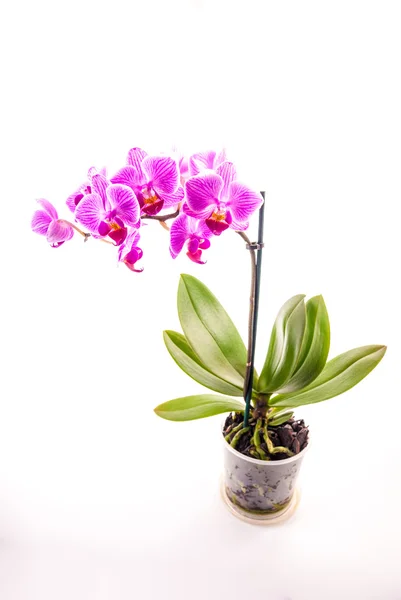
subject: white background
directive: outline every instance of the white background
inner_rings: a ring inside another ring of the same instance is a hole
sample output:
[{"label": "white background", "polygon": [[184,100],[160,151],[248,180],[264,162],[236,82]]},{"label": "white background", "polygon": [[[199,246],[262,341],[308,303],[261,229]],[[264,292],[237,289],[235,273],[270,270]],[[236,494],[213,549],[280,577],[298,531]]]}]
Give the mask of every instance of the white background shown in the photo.
[{"label": "white background", "polygon": [[[262,600],[400,600],[401,489],[399,267],[401,123],[400,53],[400,3],[384,1],[290,2],[205,0],[60,2],[22,0],[2,8],[0,41],[2,64],[1,120],[2,226],[0,465],[0,600],[246,599]],[[162,344],[161,330],[178,327],[174,300],[180,271],[195,274],[215,291],[245,336],[249,285],[248,256],[236,235],[227,233],[214,243],[204,268],[168,254],[168,234],[154,222],[143,232],[144,274],[138,275],[117,267],[112,248],[76,238],[56,251],[29,230],[36,197],[48,198],[66,218],[65,198],[85,179],[87,167],[107,165],[111,173],[123,164],[128,148],[139,145],[152,152],[167,150],[173,143],[188,151],[226,146],[244,181],[267,192],[265,249],[258,350],[259,365],[263,360],[272,321],[280,305],[293,293],[324,294],[332,324],[332,355],[368,343],[388,344],[387,356],[368,379],[342,397],[298,411],[310,425],[312,442],[301,473],[302,501],[295,517],[285,525],[267,528],[246,525],[230,515],[220,500],[218,487],[221,468],[220,417],[181,425],[158,420],[151,409],[163,400],[200,391],[200,387],[178,370]]]}]

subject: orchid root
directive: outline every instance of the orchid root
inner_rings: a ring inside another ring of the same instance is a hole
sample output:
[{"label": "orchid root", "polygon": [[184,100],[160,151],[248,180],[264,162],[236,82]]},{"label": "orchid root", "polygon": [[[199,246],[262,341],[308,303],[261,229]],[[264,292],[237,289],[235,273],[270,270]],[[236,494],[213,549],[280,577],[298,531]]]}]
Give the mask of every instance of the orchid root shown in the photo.
[{"label": "orchid root", "polygon": [[[250,430],[250,429],[249,425],[248,427],[242,428],[235,434],[233,438],[230,443],[231,447],[235,448],[238,443],[239,439],[246,433]],[[235,429],[232,431],[235,431],[236,427]],[[241,426],[242,427],[242,423]]]}]

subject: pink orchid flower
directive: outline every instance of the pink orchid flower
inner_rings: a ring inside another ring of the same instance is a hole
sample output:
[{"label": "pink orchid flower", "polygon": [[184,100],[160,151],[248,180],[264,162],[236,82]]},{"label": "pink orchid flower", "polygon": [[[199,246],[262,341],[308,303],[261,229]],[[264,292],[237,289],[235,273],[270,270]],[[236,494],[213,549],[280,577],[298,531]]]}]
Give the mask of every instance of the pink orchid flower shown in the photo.
[{"label": "pink orchid flower", "polygon": [[92,177],[93,193],[87,195],[81,200],[77,206],[75,214],[76,219],[96,237],[108,237],[112,239],[117,246],[121,245],[126,239],[128,232],[127,226],[131,226],[137,228],[140,222],[140,209],[138,201],[132,189],[124,185],[114,184],[110,185],[107,179],[103,175],[97,174]]},{"label": "pink orchid flower", "polygon": [[262,196],[236,180],[236,171],[233,164],[226,161],[217,167],[216,172],[206,171],[189,179],[185,185],[187,201],[182,210],[188,215],[204,221],[214,235],[219,235],[229,227],[235,230],[243,230],[247,228],[249,218],[263,203]]},{"label": "pink orchid flower", "polygon": [[143,255],[143,251],[138,245],[140,239],[140,235],[137,229],[133,229],[128,235],[124,243],[119,246],[118,253],[118,260],[126,265],[131,271],[136,272],[142,272],[144,268],[137,268],[136,263],[141,259]]},{"label": "pink orchid flower", "polygon": [[138,200],[142,213],[152,216],[157,214],[163,209],[175,206],[182,201],[184,195],[184,191],[180,184],[178,167],[176,162],[173,158],[166,156],[148,156],[146,152],[139,148],[134,148],[129,151],[127,159],[127,165],[121,169],[111,178],[111,182],[125,185],[131,188],[134,192]]},{"label": "pink orchid flower", "polygon": [[209,239],[212,235],[212,233],[205,223],[181,213],[175,220],[170,229],[170,252],[172,257],[176,258],[186,244],[187,250],[187,256],[194,262],[201,264],[206,264],[202,259],[202,250],[208,249],[210,245]]},{"label": "pink orchid flower", "polygon": [[58,218],[58,213],[52,204],[48,201],[44,199],[39,199],[38,202],[42,208],[42,209],[35,212],[32,218],[31,225],[33,231],[41,235],[45,236],[49,244],[54,248],[58,248],[66,241],[72,238],[74,233],[72,226],[68,222]]}]

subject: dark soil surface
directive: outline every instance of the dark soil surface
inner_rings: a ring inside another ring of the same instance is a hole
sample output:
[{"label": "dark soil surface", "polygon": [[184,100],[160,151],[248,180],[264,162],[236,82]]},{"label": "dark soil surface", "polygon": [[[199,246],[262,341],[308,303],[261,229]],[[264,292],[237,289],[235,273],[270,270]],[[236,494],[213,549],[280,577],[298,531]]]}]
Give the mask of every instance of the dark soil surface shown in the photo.
[{"label": "dark soil surface", "polygon": [[[290,420],[276,427],[268,426],[269,436],[274,446],[283,446],[290,450],[295,454],[299,453],[307,446],[309,430],[303,420],[296,420],[292,418]],[[251,427],[250,431],[243,435],[239,440],[235,449],[244,455],[252,457],[250,450],[254,448],[251,441],[254,433],[254,429],[256,422],[250,422]],[[230,432],[232,428],[238,426],[243,420],[243,415],[239,413],[231,413],[227,418],[224,426],[223,433],[224,438]],[[288,455],[284,453],[269,454],[266,444],[262,442],[261,446],[265,453],[269,455],[270,460],[280,460],[288,458]]]}]

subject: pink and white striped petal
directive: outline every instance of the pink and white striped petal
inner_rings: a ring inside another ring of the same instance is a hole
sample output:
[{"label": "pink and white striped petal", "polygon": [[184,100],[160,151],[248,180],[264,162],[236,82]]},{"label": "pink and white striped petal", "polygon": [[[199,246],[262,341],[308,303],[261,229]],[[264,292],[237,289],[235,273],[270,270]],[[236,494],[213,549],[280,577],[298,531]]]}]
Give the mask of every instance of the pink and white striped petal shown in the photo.
[{"label": "pink and white striped petal", "polygon": [[176,191],[180,181],[178,166],[175,160],[170,157],[164,156],[148,156],[143,160],[142,165],[143,171],[147,177],[149,183],[160,196],[164,194],[172,194]]},{"label": "pink and white striped petal", "polygon": [[54,247],[58,246],[62,243],[69,240],[73,237],[74,231],[70,224],[62,220],[56,220],[51,223],[48,229],[47,234],[47,239],[48,243]]},{"label": "pink and white striped petal", "polygon": [[109,186],[109,182],[105,176],[99,173],[98,173],[93,176],[92,181],[93,191],[101,196],[104,203],[105,210],[108,210],[107,201],[106,191],[108,186]]},{"label": "pink and white striped petal", "polygon": [[188,216],[184,214],[180,214],[175,220],[172,225],[170,231],[170,253],[173,258],[176,258],[181,251],[186,241],[191,235],[195,231],[196,225],[195,220]]},{"label": "pink and white striped petal", "polygon": [[175,193],[171,194],[162,194],[161,198],[162,198],[164,202],[163,205],[163,209],[168,207],[177,206],[183,200],[184,196],[184,189],[180,186]]},{"label": "pink and white striped petal", "polygon": [[42,235],[46,235],[50,224],[52,222],[52,218],[48,214],[48,213],[42,210],[38,210],[40,211],[35,211],[31,221],[31,227],[34,232]]},{"label": "pink and white striped petal", "polygon": [[122,168],[112,177],[110,181],[115,184],[122,184],[132,188],[134,190],[141,186],[145,183],[143,175],[139,174],[137,170],[131,165],[129,165]]},{"label": "pink and white striped petal", "polygon": [[76,208],[75,217],[83,226],[87,228],[90,233],[98,234],[99,224],[104,221],[106,217],[106,213],[103,200],[99,194],[94,193],[86,196],[80,201]]},{"label": "pink and white striped petal", "polygon": [[137,172],[139,177],[142,178],[143,176],[142,166],[142,162],[147,155],[145,151],[139,148],[133,148],[129,150],[127,158],[127,165],[132,165]]},{"label": "pink and white striped petal", "polygon": [[229,205],[234,221],[238,221],[239,223],[248,221],[251,215],[262,205],[263,201],[261,194],[254,191],[238,181],[235,181],[230,184],[229,191],[229,199],[226,204]]},{"label": "pink and white striped petal", "polygon": [[233,163],[226,161],[217,166],[216,173],[220,175],[223,180],[223,188],[221,194],[221,200],[226,203],[229,198],[229,187],[232,182],[236,179],[237,175],[236,169]]},{"label": "pink and white striped petal", "polygon": [[38,199],[37,201],[38,203],[47,214],[54,220],[58,219],[58,214],[56,208],[48,201],[44,199]]},{"label": "pink and white striped petal", "polygon": [[107,189],[107,195],[113,209],[115,209],[116,213],[126,225],[134,226],[138,223],[140,216],[140,207],[136,196],[130,187],[119,184],[112,184]]},{"label": "pink and white striped petal", "polygon": [[214,167],[216,156],[216,151],[206,151],[197,153],[191,156],[189,160],[189,172],[191,176],[197,175],[203,171],[207,169],[213,169]]},{"label": "pink and white striped petal", "polygon": [[224,184],[220,175],[210,172],[204,173],[191,178],[186,182],[185,187],[187,199],[187,204],[189,208],[194,214],[198,214],[198,218],[205,218],[205,213],[210,214],[213,209],[219,205],[221,192]]}]

